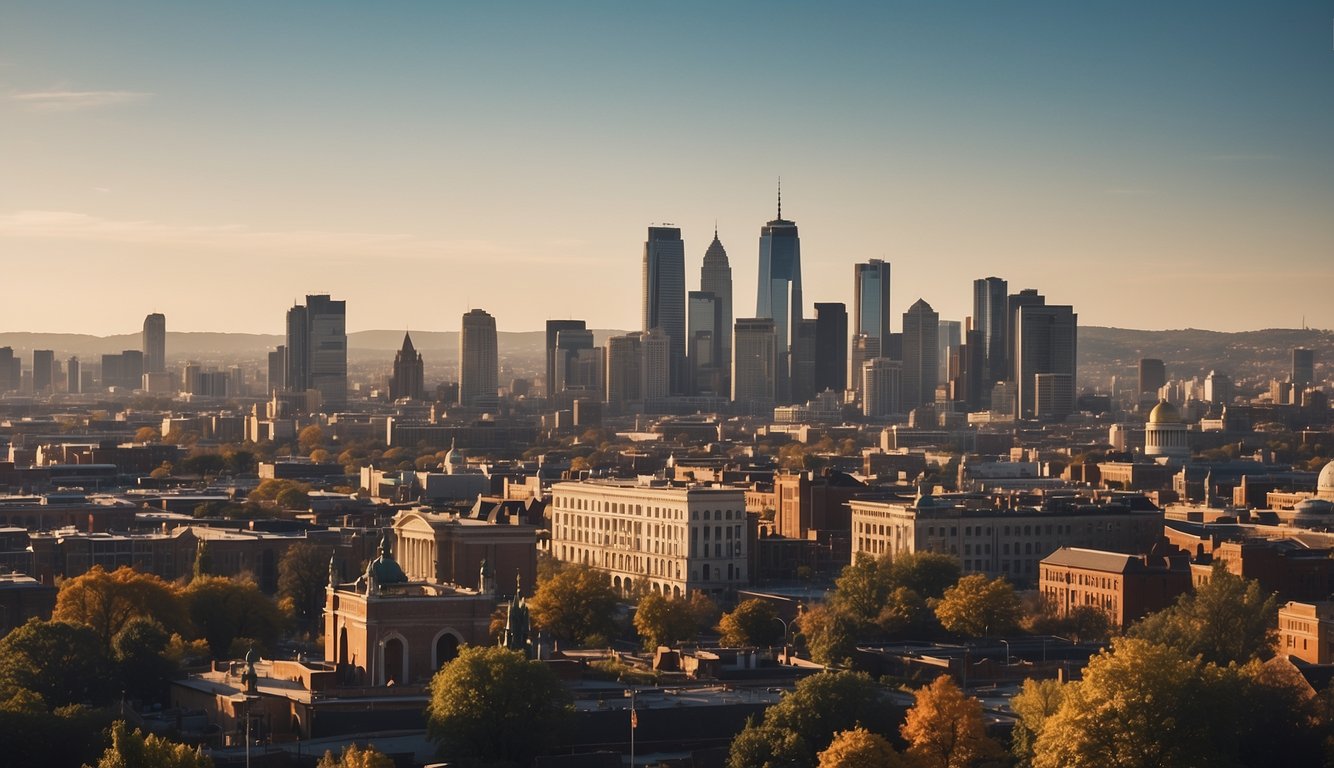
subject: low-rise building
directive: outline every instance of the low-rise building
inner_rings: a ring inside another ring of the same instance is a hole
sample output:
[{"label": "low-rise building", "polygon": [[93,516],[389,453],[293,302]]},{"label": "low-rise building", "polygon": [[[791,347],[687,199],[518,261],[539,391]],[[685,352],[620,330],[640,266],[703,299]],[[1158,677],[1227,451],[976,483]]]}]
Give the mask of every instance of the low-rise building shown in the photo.
[{"label": "low-rise building", "polygon": [[1281,654],[1299,659],[1311,664],[1334,664],[1334,602],[1287,602],[1278,609],[1278,649]]},{"label": "low-rise building", "polygon": [[1148,614],[1165,608],[1192,586],[1187,554],[1179,550],[1169,553],[1165,549],[1146,555],[1140,555],[1067,547],[1063,547],[1041,560],[1039,589],[1046,607],[1057,617],[1064,618],[1079,606],[1093,607],[1104,613],[1113,627],[1125,627]]}]

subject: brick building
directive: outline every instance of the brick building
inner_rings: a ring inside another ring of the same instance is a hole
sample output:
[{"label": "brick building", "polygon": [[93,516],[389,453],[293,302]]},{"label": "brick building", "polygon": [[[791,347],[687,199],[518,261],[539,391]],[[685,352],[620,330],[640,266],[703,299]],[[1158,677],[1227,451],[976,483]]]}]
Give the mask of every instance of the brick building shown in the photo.
[{"label": "brick building", "polygon": [[1113,627],[1125,627],[1149,613],[1168,607],[1177,597],[1191,588],[1191,575],[1186,553],[1179,550],[1169,552],[1164,545],[1146,556],[1077,548],[1063,547],[1041,560],[1039,589],[1046,607],[1058,617],[1065,618],[1078,606],[1091,606],[1103,612]]}]

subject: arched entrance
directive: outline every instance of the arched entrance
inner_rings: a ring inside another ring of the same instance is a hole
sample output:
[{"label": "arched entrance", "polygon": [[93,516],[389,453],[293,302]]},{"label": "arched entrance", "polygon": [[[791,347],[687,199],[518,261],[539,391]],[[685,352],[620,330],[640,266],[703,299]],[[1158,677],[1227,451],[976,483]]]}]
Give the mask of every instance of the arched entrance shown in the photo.
[{"label": "arched entrance", "polygon": [[459,638],[455,635],[449,632],[444,632],[437,638],[435,646],[435,661],[436,669],[442,668],[445,664],[457,657],[459,648]]},{"label": "arched entrance", "polygon": [[386,641],[384,645],[383,656],[384,661],[383,674],[385,684],[392,682],[396,684],[403,684],[407,679],[405,643],[401,638],[395,637]]}]

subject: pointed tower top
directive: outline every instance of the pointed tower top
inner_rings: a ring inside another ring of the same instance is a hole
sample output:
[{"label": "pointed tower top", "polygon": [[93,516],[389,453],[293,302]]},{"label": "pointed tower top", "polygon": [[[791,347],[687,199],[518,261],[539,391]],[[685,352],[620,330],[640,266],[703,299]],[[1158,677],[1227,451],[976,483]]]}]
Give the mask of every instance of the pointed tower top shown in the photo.
[{"label": "pointed tower top", "polygon": [[781,177],[782,176],[778,177],[777,198],[777,220],[782,220],[781,205]]},{"label": "pointed tower top", "polygon": [[405,334],[402,346],[403,351],[415,351],[414,346],[410,337],[410,333],[405,329]]}]

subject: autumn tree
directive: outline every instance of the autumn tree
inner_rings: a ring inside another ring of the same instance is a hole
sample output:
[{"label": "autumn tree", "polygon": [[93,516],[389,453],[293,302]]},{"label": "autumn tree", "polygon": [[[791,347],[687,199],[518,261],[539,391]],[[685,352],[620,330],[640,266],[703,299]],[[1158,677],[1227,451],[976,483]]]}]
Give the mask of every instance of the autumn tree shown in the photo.
[{"label": "autumn tree", "polygon": [[97,763],[96,768],[212,768],[214,762],[198,748],[176,743],[152,734],[145,735],[137,729],[132,732],[124,721],[116,721],[111,729],[112,742]]},{"label": "autumn tree", "polygon": [[956,585],[946,590],[935,610],[936,616],[946,630],[971,637],[981,637],[993,634],[1005,634],[1016,630],[1022,614],[1021,602],[1004,576],[990,579],[980,572],[962,577]]},{"label": "autumn tree", "polygon": [[61,584],[52,618],[56,621],[65,621],[89,626],[106,648],[110,648],[112,639],[134,618],[151,618],[173,631],[182,629],[186,624],[182,601],[176,587],[153,574],[143,573],[127,566],[108,572],[99,564],[83,574],[66,580]]},{"label": "autumn tree", "polygon": [[884,737],[859,727],[836,734],[828,747],[818,755],[818,768],[902,768],[907,765],[903,758]]},{"label": "autumn tree", "polygon": [[233,641],[240,639],[256,643],[262,648],[270,646],[278,637],[282,624],[282,617],[275,603],[261,592],[253,581],[248,579],[230,579],[218,576],[207,576],[193,580],[182,592],[190,620],[208,643],[210,651],[215,658],[225,658],[239,654],[233,653]]},{"label": "autumn tree", "polygon": [[1277,633],[1277,599],[1271,594],[1266,594],[1257,581],[1244,579],[1229,572],[1224,564],[1216,562],[1207,581],[1193,591],[1181,595],[1173,605],[1146,617],[1130,629],[1131,636],[1170,646],[1187,656],[1202,655],[1204,659],[1221,665],[1231,662],[1243,663],[1251,659],[1267,659],[1274,655]]},{"label": "autumn tree", "polygon": [[345,746],[340,756],[336,758],[331,751],[326,751],[315,768],[394,768],[395,764],[391,758],[375,749],[373,745],[369,745],[362,750],[355,743]]},{"label": "autumn tree", "polygon": [[800,632],[812,659],[826,665],[842,665],[849,661],[856,646],[858,627],[856,621],[828,605],[815,605],[805,610],[796,620]]},{"label": "autumn tree", "polygon": [[1025,680],[1020,691],[1011,698],[1011,709],[1016,718],[1011,737],[1011,751],[1018,766],[1025,768],[1032,765],[1035,744],[1047,720],[1059,710],[1065,694],[1065,685],[1056,679],[1038,680],[1029,678]]},{"label": "autumn tree", "polygon": [[302,452],[308,454],[314,450],[323,446],[325,441],[324,430],[318,425],[311,425],[302,429],[298,435],[298,443]]},{"label": "autumn tree", "polygon": [[657,593],[649,593],[638,602],[634,618],[635,629],[643,639],[645,647],[651,650],[661,646],[668,646],[694,637],[697,632],[694,614],[689,604],[683,599],[667,597]]},{"label": "autumn tree", "polygon": [[0,638],[0,700],[7,700],[20,691],[29,691],[39,696],[46,706],[53,708],[79,703],[105,704],[110,700],[115,681],[106,647],[94,631],[85,625],[61,621],[42,621],[34,618]]},{"label": "autumn tree", "polygon": [[306,542],[300,542],[289,547],[280,560],[278,566],[278,596],[292,601],[296,622],[301,629],[313,633],[319,633],[329,576],[329,565],[333,550],[329,547]]},{"label": "autumn tree", "polygon": [[528,659],[521,653],[495,646],[473,646],[461,649],[459,655],[443,667],[432,680],[430,698],[426,713],[428,734],[439,746],[442,755],[466,765],[525,767],[552,745],[572,707],[572,697],[550,668],[542,662]]},{"label": "autumn tree", "polygon": [[929,685],[915,692],[916,703],[908,711],[900,733],[909,745],[906,753],[917,768],[968,768],[984,761],[996,760],[1004,753],[999,744],[987,736],[980,701],[965,695],[948,675],[942,675]]},{"label": "autumn tree", "polygon": [[775,608],[767,601],[756,598],[743,601],[732,611],[724,614],[720,619],[719,628],[722,635],[721,642],[724,646],[772,646],[782,641],[785,627],[779,621]]},{"label": "autumn tree", "polygon": [[614,617],[617,599],[607,573],[582,564],[559,567],[546,580],[539,580],[539,585],[532,598],[527,601],[533,624],[558,638],[586,645],[603,645],[615,634],[616,626]]}]

